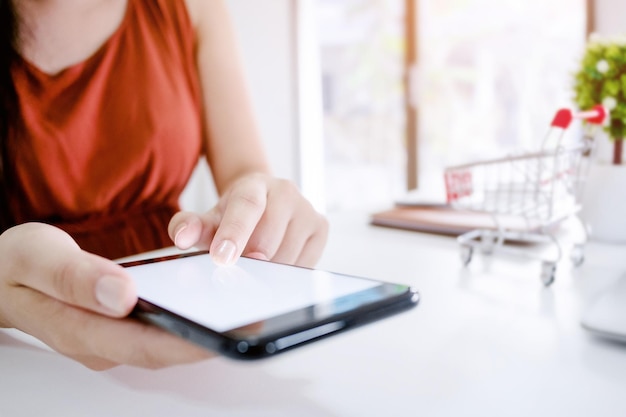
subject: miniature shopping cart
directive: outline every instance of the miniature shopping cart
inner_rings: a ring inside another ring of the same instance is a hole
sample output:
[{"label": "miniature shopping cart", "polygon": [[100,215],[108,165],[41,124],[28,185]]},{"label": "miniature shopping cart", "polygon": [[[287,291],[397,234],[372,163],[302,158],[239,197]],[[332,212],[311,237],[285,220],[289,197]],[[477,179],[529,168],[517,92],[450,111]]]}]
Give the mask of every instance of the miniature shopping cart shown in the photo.
[{"label": "miniature shopping cart", "polygon": [[[489,255],[497,250],[541,260],[541,281],[548,287],[555,279],[556,267],[563,254],[563,248],[558,236],[558,225],[566,219],[574,216],[581,226],[583,240],[574,244],[570,252],[570,258],[575,266],[582,264],[584,257],[583,245],[587,238],[587,229],[577,215],[580,209],[580,197],[587,173],[596,131],[608,118],[608,112],[603,106],[597,106],[588,111],[576,112],[564,108],[557,112],[539,151],[450,167],[445,170],[445,182],[448,203],[455,209],[485,213],[492,219],[493,227],[472,230],[458,237],[463,265],[469,265],[476,248]],[[583,139],[574,144],[565,144],[564,134],[574,119],[585,120]],[[554,248],[537,254],[523,243],[545,243]]]}]

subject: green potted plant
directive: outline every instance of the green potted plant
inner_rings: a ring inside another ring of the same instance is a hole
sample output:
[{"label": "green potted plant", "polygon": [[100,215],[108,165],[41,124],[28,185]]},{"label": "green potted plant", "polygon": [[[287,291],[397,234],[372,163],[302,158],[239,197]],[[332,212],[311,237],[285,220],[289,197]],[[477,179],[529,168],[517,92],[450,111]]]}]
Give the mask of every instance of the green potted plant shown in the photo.
[{"label": "green potted plant", "polygon": [[610,120],[605,129],[613,144],[613,151],[612,162],[616,165],[622,164],[623,142],[626,132],[626,36],[612,37],[603,38],[596,35],[591,37],[588,43],[579,68],[575,74],[574,83],[574,99],[577,106],[581,109],[588,109],[600,103],[610,110]]},{"label": "green potted plant", "polygon": [[586,47],[578,69],[574,75],[574,101],[579,109],[588,109],[600,103],[610,111],[610,117],[604,129],[612,145],[612,163],[607,163],[606,157],[597,152],[590,167],[581,200],[582,206],[581,217],[591,232],[590,237],[595,240],[617,243],[626,243],[626,224],[623,220],[623,215],[626,210],[626,199],[620,197],[626,188],[626,165],[622,164],[623,142],[626,135],[626,36],[602,37],[596,35],[591,37]]}]

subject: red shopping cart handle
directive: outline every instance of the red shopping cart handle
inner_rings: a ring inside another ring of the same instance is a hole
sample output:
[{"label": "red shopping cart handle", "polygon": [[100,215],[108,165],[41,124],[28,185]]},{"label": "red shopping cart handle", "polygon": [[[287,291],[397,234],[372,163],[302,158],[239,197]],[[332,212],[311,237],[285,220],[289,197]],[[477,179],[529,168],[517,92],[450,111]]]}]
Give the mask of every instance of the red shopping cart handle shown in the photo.
[{"label": "red shopping cart handle", "polygon": [[592,109],[585,111],[575,113],[568,109],[562,109],[558,110],[552,122],[551,126],[563,129],[567,129],[574,118],[586,120],[588,123],[600,125],[604,123],[608,115],[608,111],[603,105],[595,105]]},{"label": "red shopping cart handle", "polygon": [[590,123],[600,125],[604,124],[605,121],[608,117],[608,112],[607,108],[601,105],[595,105],[590,112],[582,112],[585,113],[595,113],[595,115],[590,115],[586,120]]}]

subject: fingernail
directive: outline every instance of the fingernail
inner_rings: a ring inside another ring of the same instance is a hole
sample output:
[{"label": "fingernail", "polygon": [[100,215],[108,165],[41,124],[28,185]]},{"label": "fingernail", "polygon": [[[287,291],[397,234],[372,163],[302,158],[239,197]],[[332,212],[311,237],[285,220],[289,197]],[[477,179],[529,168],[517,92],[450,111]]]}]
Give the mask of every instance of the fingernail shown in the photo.
[{"label": "fingernail", "polygon": [[190,243],[185,241],[184,237],[181,236],[181,233],[186,229],[188,225],[185,223],[181,223],[175,230],[174,242],[176,246],[180,248],[185,249],[191,246],[191,245],[187,243]]},{"label": "fingernail", "polygon": [[111,276],[103,276],[98,281],[96,285],[95,292],[96,298],[101,305],[112,312],[119,314],[125,314],[126,312],[125,300],[128,287],[125,281],[119,278]]},{"label": "fingernail", "polygon": [[236,251],[236,246],[232,241],[228,240],[223,240],[219,245],[214,253],[212,253],[212,257],[214,262],[219,265],[229,265],[233,263]]}]

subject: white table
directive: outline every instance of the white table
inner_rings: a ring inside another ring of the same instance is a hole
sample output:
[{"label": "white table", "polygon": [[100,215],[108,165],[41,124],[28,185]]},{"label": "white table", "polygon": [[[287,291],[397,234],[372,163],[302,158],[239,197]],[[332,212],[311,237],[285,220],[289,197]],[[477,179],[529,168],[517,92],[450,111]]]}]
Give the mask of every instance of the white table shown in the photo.
[{"label": "white table", "polygon": [[540,284],[538,263],[514,258],[477,256],[467,270],[461,266],[455,239],[368,226],[366,215],[350,213],[331,217],[331,236],[319,268],[415,285],[423,296],[419,306],[410,312],[321,341],[264,361],[242,363],[223,358],[156,371],[120,367],[104,372],[93,372],[39,345],[17,331],[0,331],[0,416],[152,416],[448,416],[624,416],[626,392],[626,345],[594,339],[579,326],[580,313],[587,303],[626,271],[626,247],[590,243],[586,249],[586,263],[574,270],[566,260],[559,267],[555,284],[547,289]]}]

